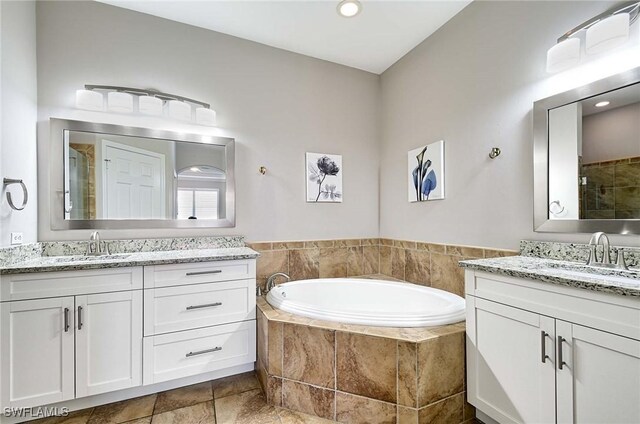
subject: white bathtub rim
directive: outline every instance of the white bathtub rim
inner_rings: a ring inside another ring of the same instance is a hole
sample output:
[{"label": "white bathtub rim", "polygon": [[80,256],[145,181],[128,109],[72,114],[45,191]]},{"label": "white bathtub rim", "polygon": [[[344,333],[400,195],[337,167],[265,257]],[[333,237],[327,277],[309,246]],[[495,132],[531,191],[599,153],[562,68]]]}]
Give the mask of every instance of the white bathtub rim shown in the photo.
[{"label": "white bathtub rim", "polygon": [[[374,310],[364,310],[356,312],[350,312],[324,307],[315,307],[303,302],[287,299],[278,292],[278,286],[267,295],[267,301],[270,305],[283,311],[317,320],[322,320],[349,324],[390,327],[424,327],[453,324],[465,321],[465,300],[458,295],[438,289],[402,282],[383,280],[365,279],[362,284],[375,284],[393,286],[401,285],[405,289],[422,292],[427,291],[440,297],[445,297],[454,303],[439,310],[438,314],[431,312],[427,315],[414,313],[408,316],[404,313],[382,312]],[[339,278],[329,279],[302,280],[285,283],[282,288],[289,286],[318,283],[325,284],[337,284],[344,283],[345,278]],[[346,280],[362,280],[353,278],[346,278]]]}]

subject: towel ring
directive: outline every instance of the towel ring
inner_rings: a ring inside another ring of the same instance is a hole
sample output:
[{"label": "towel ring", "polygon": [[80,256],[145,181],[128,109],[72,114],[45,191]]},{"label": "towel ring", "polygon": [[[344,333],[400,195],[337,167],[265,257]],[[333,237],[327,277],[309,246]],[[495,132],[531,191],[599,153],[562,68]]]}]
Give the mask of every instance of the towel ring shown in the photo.
[{"label": "towel ring", "polygon": [[[549,212],[554,215],[557,216],[565,212],[565,207],[561,205],[561,204],[559,200],[555,200],[549,203]],[[553,205],[557,205],[557,207],[555,206]]]},{"label": "towel ring", "polygon": [[3,188],[13,184],[20,184],[22,188],[23,192],[23,200],[22,204],[19,208],[14,204],[11,193],[7,191],[6,193],[7,201],[10,207],[15,210],[19,211],[23,210],[26,206],[28,201],[28,190],[22,179],[17,179],[3,178]]}]

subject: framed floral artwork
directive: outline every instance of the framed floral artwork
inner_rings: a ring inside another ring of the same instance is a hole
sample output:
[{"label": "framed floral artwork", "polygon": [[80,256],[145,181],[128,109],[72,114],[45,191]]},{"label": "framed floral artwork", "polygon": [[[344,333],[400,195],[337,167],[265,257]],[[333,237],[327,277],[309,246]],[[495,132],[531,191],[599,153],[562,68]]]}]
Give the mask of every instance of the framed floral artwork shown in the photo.
[{"label": "framed floral artwork", "polygon": [[431,144],[414,149],[408,152],[408,198],[409,202],[418,202],[432,200],[439,200],[445,198],[444,185],[445,181],[444,168],[444,141],[440,140]]},{"label": "framed floral artwork", "polygon": [[314,153],[306,152],[306,198],[307,202],[318,203],[322,202],[333,203],[341,203],[343,198],[342,175],[342,155]]}]

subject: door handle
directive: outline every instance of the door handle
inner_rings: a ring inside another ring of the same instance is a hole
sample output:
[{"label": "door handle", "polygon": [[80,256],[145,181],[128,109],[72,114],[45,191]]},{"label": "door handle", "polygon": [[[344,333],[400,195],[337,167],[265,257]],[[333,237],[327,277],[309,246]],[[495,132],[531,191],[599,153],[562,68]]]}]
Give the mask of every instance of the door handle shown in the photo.
[{"label": "door handle", "polygon": [[222,302],[214,302],[216,303],[198,305],[188,306],[187,305],[186,310],[193,310],[203,308],[214,307],[221,306],[222,304]]},{"label": "door handle", "polygon": [[213,348],[199,351],[193,352],[189,352],[184,356],[187,357],[187,358],[203,354],[215,352],[223,350],[221,349],[223,348],[218,346]]},{"label": "door handle", "polygon": [[562,343],[567,340],[565,339],[561,336],[557,336],[558,352],[558,356],[557,360],[558,364],[558,370],[562,370],[564,365],[568,365],[567,364],[563,359],[563,348]]},{"label": "door handle", "polygon": [[64,332],[68,332],[69,330],[70,325],[69,324],[69,308],[64,308]]},{"label": "door handle", "polygon": [[542,363],[546,363],[546,359],[551,359],[546,353],[546,337],[549,335],[543,329],[541,332],[541,361]]},{"label": "door handle", "polygon": [[81,330],[83,325],[82,320],[82,310],[83,310],[82,306],[78,306],[78,330]]},{"label": "door handle", "polygon": [[213,270],[209,271],[192,272],[188,272],[187,271],[186,276],[195,276],[200,275],[213,274],[222,273],[222,270]]}]

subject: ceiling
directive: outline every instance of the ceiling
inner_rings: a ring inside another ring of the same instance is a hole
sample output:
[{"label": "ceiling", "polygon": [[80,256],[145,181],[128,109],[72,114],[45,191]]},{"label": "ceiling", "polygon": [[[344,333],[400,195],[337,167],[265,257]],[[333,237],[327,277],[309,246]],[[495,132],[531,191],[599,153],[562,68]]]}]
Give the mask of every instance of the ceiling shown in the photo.
[{"label": "ceiling", "polygon": [[336,12],[338,0],[241,1],[215,0],[203,1],[181,0],[99,0],[105,3],[196,26],[239,37],[283,49],[379,74],[385,70],[435,31],[469,4],[472,0],[448,0],[442,1],[420,0],[361,0],[363,7],[361,13],[352,18],[344,18]]},{"label": "ceiling", "polygon": [[[623,88],[607,92],[581,101],[582,105],[582,111],[583,117],[597,113],[607,112],[616,108],[633,104],[640,103],[640,84],[634,84]],[[610,101],[609,105],[602,107],[596,107],[595,104],[603,101]]]}]

